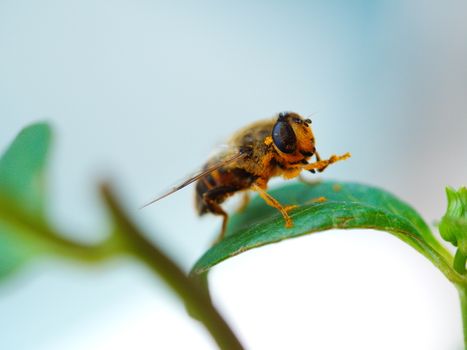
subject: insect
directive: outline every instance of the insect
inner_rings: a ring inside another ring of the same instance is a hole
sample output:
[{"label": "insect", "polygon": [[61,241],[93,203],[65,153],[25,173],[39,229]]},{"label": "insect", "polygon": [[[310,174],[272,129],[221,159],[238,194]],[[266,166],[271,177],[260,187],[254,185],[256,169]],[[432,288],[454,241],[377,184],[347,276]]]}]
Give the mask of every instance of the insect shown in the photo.
[{"label": "insect", "polygon": [[[265,201],[269,205],[279,210],[284,219],[286,227],[293,227],[293,222],[288,212],[296,206],[283,206],[266,191],[268,182],[272,177],[281,176],[286,179],[296,178],[304,170],[312,172],[321,172],[332,163],[349,158],[351,154],[347,153],[340,156],[333,155],[325,161],[321,159],[315,147],[315,140],[311,127],[311,119],[305,119],[295,112],[281,112],[270,119],[258,121],[238,131],[228,142],[228,147],[209,159],[201,170],[191,176],[180,184],[148,203],[144,207],[166,197],[192,183],[196,181],[195,192],[195,206],[199,215],[210,213],[223,217],[222,228],[219,240],[224,236],[229,215],[223,209],[221,205],[227,198],[238,192],[250,190],[256,191]],[[309,162],[314,155],[317,161]]]}]

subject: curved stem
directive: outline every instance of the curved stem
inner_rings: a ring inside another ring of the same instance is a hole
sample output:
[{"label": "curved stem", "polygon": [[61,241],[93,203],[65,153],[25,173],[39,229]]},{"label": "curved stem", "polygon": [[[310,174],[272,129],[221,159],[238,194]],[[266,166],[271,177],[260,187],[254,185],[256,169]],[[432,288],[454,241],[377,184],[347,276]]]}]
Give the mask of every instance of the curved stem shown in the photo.
[{"label": "curved stem", "polygon": [[467,350],[467,286],[463,285],[456,285],[459,294],[460,300],[462,317],[463,327],[464,342],[464,346]]},{"label": "curved stem", "polygon": [[111,233],[107,239],[97,245],[85,245],[66,239],[43,221],[28,215],[11,201],[0,195],[0,219],[18,228],[17,233],[24,235],[24,239],[37,246],[44,245],[44,252],[54,255],[58,255],[85,263],[95,263],[124,254],[130,254],[146,264],[149,268],[166,282],[205,326],[221,349],[243,349],[241,344],[227,324],[215,308],[208,295],[195,280],[189,279],[179,267],[163,253],[157,246],[150,242],[140,230],[131,221],[118,203],[108,186],[103,186],[102,191],[105,200],[115,218],[118,228]]},{"label": "curved stem", "polygon": [[221,349],[243,349],[241,344],[227,324],[211,302],[210,298],[196,282],[188,278],[183,271],[140,231],[123,210],[112,191],[108,185],[103,185],[101,190],[104,198],[108,206],[114,217],[119,229],[118,233],[127,244],[129,252],[147,264],[147,266],[167,283],[172,289],[196,315],[210,333]]},{"label": "curved stem", "polygon": [[455,254],[453,266],[456,271],[461,274],[465,274],[466,272],[466,268],[465,266],[467,258],[465,255],[463,255],[460,249],[457,249],[456,253]]},{"label": "curved stem", "polygon": [[53,255],[59,255],[65,258],[70,258],[85,263],[93,263],[104,260],[116,255],[121,250],[114,234],[109,236],[109,238],[97,245],[89,245],[71,241],[67,239],[43,221],[26,213],[12,201],[4,196],[0,196],[0,220],[16,228],[15,234],[22,235],[23,240],[32,242],[32,246],[44,247],[44,252]]},{"label": "curved stem", "polygon": [[[466,277],[454,269],[454,267],[449,264],[440,253],[429,244],[418,238],[415,238],[417,242],[422,249],[417,249],[416,245],[410,244],[431,261],[448,279],[448,280],[457,285],[463,285],[467,283]],[[465,265],[465,259],[464,262]]]}]

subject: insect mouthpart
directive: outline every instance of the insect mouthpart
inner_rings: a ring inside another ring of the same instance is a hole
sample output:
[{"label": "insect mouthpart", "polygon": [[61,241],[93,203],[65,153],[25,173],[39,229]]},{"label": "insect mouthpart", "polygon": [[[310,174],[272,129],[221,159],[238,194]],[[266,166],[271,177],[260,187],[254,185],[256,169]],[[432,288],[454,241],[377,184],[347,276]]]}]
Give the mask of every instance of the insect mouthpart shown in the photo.
[{"label": "insect mouthpart", "polygon": [[313,156],[314,152],[314,149],[312,152],[308,151],[301,150],[300,152],[303,156],[308,157],[309,157]]}]

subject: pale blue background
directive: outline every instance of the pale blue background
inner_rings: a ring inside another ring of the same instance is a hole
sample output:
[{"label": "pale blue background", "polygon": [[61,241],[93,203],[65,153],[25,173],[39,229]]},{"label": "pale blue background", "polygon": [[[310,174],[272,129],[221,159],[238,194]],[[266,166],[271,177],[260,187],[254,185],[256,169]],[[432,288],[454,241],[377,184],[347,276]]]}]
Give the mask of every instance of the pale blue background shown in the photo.
[{"label": "pale blue background", "polygon": [[[320,155],[350,151],[354,158],[329,169],[323,176],[365,182],[387,188],[416,206],[430,223],[439,218],[444,210],[444,186],[467,184],[467,6],[465,1],[234,1],[48,1],[0,0],[0,148],[4,148],[23,125],[36,120],[49,120],[55,129],[55,145],[50,167],[51,217],[58,227],[83,240],[97,240],[106,229],[95,188],[97,180],[110,175],[127,195],[128,208],[135,208],[203,163],[213,146],[245,124],[284,110],[293,110],[312,117]],[[158,281],[154,281],[145,269],[122,260],[104,265],[98,271],[50,260],[25,270],[0,288],[0,349],[47,349],[67,343],[68,333],[80,338],[80,332],[93,318],[97,328],[144,298],[162,300],[183,316],[183,310]],[[192,189],[187,189],[138,214],[156,238],[186,270],[208,246],[220,224],[213,218],[198,220],[192,208]]]}]

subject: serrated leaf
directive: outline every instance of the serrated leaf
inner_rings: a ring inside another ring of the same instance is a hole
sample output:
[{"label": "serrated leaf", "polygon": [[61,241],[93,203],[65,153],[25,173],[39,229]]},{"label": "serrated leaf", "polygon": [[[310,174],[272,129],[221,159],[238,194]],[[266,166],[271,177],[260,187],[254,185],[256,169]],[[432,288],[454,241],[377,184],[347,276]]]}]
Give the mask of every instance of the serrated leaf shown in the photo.
[{"label": "serrated leaf", "polygon": [[390,232],[403,240],[425,255],[432,255],[431,247],[439,245],[425,222],[413,208],[386,191],[373,187],[355,183],[350,183],[327,181],[310,184],[304,183],[289,184],[269,192],[284,205],[298,205],[299,207],[290,212],[295,225],[291,228],[285,228],[283,218],[275,209],[268,206],[259,198],[254,198],[244,212],[236,214],[231,217],[225,239],[218,243],[206,252],[198,261],[193,268],[193,272],[198,274],[206,271],[213,266],[226,259],[253,248],[306,234],[333,229],[368,228]]},{"label": "serrated leaf", "polygon": [[[44,173],[50,145],[51,135],[50,127],[44,123],[36,123],[22,130],[8,148],[0,159],[0,195],[8,200],[30,216],[42,219],[45,205],[45,196]],[[0,219],[0,278],[10,273],[36,253],[37,247],[33,246],[22,240],[17,227],[9,224],[8,218],[3,215]]]}]

